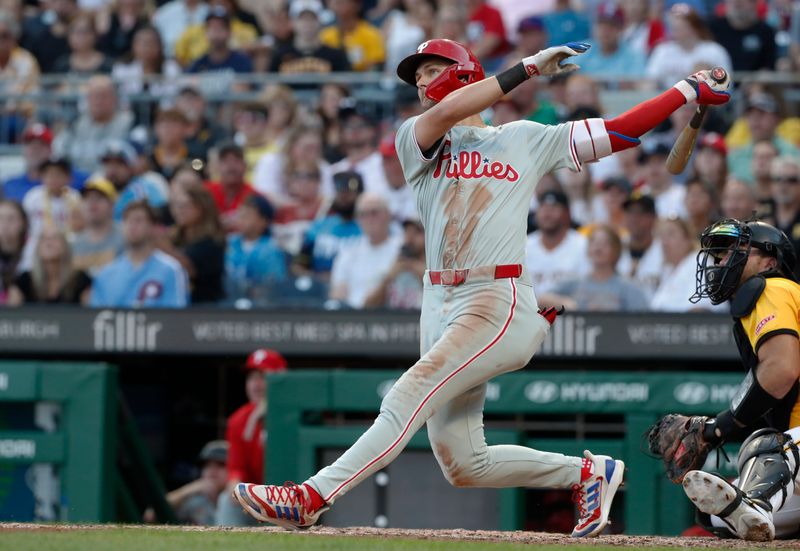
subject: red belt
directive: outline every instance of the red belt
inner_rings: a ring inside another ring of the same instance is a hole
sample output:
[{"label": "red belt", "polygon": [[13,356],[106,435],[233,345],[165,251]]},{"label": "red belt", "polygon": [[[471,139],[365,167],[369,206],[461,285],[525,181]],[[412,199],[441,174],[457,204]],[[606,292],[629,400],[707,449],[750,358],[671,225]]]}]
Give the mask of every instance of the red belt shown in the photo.
[{"label": "red belt", "polygon": [[[434,285],[457,286],[463,284],[466,280],[471,269],[450,269],[441,271],[428,271],[430,281]],[[493,279],[517,278],[522,275],[523,266],[520,264],[512,264],[508,265],[496,265]]]}]

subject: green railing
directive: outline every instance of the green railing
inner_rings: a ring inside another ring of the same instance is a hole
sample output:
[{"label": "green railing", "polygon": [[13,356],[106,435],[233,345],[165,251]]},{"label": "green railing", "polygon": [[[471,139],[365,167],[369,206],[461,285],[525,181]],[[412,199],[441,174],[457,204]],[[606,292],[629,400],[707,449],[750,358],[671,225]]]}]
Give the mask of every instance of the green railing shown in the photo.
[{"label": "green railing", "polygon": [[[513,415],[569,414],[586,415],[586,424],[591,425],[593,415],[620,415],[625,429],[617,439],[529,438],[523,430],[487,430],[488,444],[517,443],[544,450],[580,455],[585,448],[625,460],[628,469],[624,491],[624,520],[626,534],[675,534],[691,524],[692,509],[680,487],[667,481],[659,462],[641,452],[641,436],[660,415],[674,411],[691,414],[716,413],[725,408],[742,378],[740,374],[678,373],[661,374],[606,372],[542,372],[529,370],[498,377],[490,382],[485,409],[487,419]],[[270,376],[268,388],[269,409],[267,423],[269,438],[265,462],[266,481],[282,484],[285,480],[303,481],[320,467],[316,462],[318,451],[327,448],[342,448],[351,445],[367,426],[323,425],[321,413],[377,413],[383,394],[401,373],[384,371],[337,371],[292,372]],[[525,513],[520,488],[501,491],[501,530],[521,529]],[[427,440],[422,432],[412,439],[410,448],[426,448]]]}]

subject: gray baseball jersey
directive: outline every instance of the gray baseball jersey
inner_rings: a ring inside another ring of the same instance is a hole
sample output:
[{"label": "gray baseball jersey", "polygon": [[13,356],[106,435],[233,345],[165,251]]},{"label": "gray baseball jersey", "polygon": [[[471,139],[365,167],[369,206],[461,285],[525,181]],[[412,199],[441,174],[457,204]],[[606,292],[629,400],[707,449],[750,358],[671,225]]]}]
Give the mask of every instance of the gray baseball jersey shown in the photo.
[{"label": "gray baseball jersey", "polygon": [[419,150],[414,133],[414,125],[418,117],[412,117],[404,122],[397,132],[396,148],[406,179],[415,194],[420,217],[425,228],[427,264],[430,270],[469,268],[500,264],[523,264],[525,260],[527,213],[534,188],[544,174],[561,167],[578,168],[569,142],[572,123],[548,126],[528,121],[518,121],[496,127],[455,126],[448,131],[435,151],[427,156]]}]

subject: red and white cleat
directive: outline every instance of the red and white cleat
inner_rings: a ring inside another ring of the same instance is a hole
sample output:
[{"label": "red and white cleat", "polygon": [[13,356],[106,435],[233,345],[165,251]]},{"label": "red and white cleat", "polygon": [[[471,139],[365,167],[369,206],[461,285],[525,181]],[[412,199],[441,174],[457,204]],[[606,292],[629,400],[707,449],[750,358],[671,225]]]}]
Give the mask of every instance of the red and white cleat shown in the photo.
[{"label": "red and white cleat", "polygon": [[604,455],[594,455],[586,449],[584,453],[585,458],[581,476],[581,482],[573,487],[573,500],[578,503],[579,511],[579,520],[572,533],[572,537],[593,537],[598,535],[604,530],[608,523],[608,518],[612,502],[616,492],[622,482],[625,466],[623,462]]},{"label": "red and white cleat", "polygon": [[233,489],[233,495],[248,514],[260,521],[268,522],[292,530],[307,528],[315,524],[322,513],[328,510],[327,506],[313,508],[311,492],[315,491],[305,484],[297,485],[291,482],[287,482],[282,486],[240,483]]}]

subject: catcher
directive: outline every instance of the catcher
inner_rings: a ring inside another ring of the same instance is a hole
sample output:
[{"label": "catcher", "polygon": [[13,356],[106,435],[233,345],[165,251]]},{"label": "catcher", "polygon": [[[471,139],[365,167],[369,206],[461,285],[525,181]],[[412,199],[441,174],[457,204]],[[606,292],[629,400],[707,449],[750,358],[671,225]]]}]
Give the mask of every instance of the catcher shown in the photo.
[{"label": "catcher", "polygon": [[[700,524],[719,536],[755,541],[767,541],[796,534],[800,529],[800,496],[794,496],[795,484],[799,482],[800,403],[798,396],[800,369],[800,289],[794,274],[797,254],[784,232],[764,222],[724,219],[706,228],[701,236],[701,250],[698,256],[696,293],[689,299],[694,302],[706,296],[716,305],[728,300],[734,320],[734,337],[747,373],[728,409],[713,417],[666,415],[647,434],[650,451],[664,460],[670,480],[682,484],[687,495],[699,510]],[[709,452],[727,441],[745,437],[736,461],[739,478],[731,484],[717,475],[700,470]]]}]

